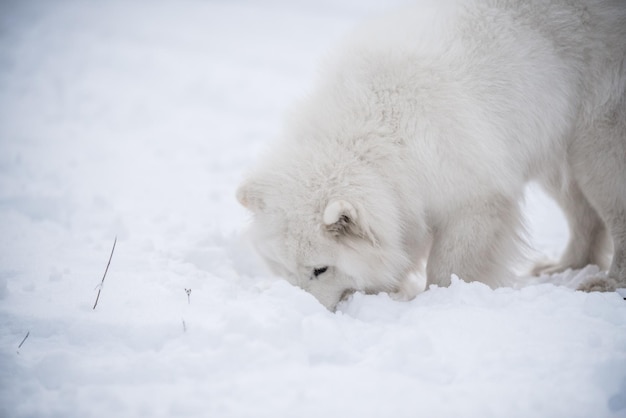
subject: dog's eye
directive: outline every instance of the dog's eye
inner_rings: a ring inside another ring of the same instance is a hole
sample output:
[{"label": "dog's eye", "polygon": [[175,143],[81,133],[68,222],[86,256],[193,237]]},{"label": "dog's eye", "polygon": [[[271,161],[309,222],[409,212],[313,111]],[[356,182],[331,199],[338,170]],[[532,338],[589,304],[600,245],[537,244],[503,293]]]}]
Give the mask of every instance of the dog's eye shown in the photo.
[{"label": "dog's eye", "polygon": [[325,266],[324,267],[316,268],[313,271],[313,276],[316,278],[327,271],[329,267]]}]

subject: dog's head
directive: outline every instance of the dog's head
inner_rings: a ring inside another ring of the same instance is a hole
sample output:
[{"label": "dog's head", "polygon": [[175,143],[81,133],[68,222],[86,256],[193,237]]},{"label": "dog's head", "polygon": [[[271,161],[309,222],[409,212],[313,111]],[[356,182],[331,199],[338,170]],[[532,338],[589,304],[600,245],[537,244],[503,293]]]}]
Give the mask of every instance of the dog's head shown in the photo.
[{"label": "dog's head", "polygon": [[401,242],[397,213],[384,190],[379,188],[377,193],[354,193],[359,187],[347,188],[353,192],[334,196],[338,191],[324,187],[305,187],[300,183],[284,176],[280,181],[263,181],[256,177],[243,183],[236,193],[240,203],[254,213],[254,220],[250,231],[254,245],[273,272],[312,294],[328,309],[333,310],[342,299],[354,291],[378,292],[383,291],[394,291],[398,277],[408,263],[399,247]]}]

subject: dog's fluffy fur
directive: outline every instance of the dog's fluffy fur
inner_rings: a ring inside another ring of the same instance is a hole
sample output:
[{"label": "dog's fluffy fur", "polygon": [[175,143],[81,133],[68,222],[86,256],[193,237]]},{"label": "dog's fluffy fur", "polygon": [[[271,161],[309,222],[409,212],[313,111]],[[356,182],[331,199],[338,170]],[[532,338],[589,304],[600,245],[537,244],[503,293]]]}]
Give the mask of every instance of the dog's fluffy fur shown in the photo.
[{"label": "dog's fluffy fur", "polygon": [[520,202],[526,182],[536,180],[558,201],[568,218],[572,238],[559,264],[537,267],[537,274],[603,263],[602,252],[612,242],[614,251],[609,273],[584,285],[585,290],[609,290],[626,285],[626,2],[618,0],[480,0],[452,1],[432,0],[362,26],[332,58],[313,94],[297,106],[281,139],[237,191],[239,201],[254,213],[252,233],[257,248],[275,272],[308,291],[331,310],[348,291],[404,291],[408,274],[426,263],[427,283],[448,286],[452,275],[496,286],[508,283],[512,259],[520,252]]}]

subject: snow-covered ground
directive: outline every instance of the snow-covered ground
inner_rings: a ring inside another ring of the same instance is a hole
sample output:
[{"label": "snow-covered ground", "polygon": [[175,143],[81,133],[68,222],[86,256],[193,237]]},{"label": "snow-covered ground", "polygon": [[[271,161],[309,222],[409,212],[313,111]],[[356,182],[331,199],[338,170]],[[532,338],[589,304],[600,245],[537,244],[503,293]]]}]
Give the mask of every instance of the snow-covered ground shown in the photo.
[{"label": "snow-covered ground", "polygon": [[[331,46],[359,20],[382,10],[381,2],[367,1],[73,1],[0,1],[0,417],[582,417],[626,417],[626,302],[617,294],[585,294],[572,289],[596,267],[550,277],[524,279],[521,288],[491,290],[482,285],[455,281],[450,288],[432,288],[408,303],[394,302],[386,295],[366,296],[358,293],[331,314],[311,296],[268,274],[239,236],[249,216],[236,203],[233,193],[243,173],[281,126],[284,114],[313,81],[316,63]],[[533,187],[527,198],[529,231],[538,254],[557,257],[567,241],[567,229],[556,207]],[[92,309],[115,236],[118,240],[96,309]]]}]

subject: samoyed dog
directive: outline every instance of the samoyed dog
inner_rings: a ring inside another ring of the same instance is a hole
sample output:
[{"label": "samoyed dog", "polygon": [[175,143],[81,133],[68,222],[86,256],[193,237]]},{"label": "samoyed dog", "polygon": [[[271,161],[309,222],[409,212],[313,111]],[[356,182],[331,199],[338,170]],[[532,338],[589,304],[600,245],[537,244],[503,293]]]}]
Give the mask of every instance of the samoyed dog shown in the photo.
[{"label": "samoyed dog", "polygon": [[427,284],[450,285],[453,273],[467,281],[479,281],[494,287],[510,283],[512,263],[522,247],[520,203],[526,182],[538,181],[563,209],[570,225],[571,240],[559,263],[537,267],[535,273],[550,273],[604,262],[604,251],[614,249],[609,271],[583,284],[582,289],[607,291],[626,286],[626,1],[620,0],[426,0],[409,9],[362,25],[330,58],[313,93],[296,106],[280,138],[236,192],[239,201],[255,215],[250,232],[257,249],[274,272],[312,294],[332,311],[340,300],[352,291],[397,293],[399,297],[412,298],[416,291],[409,276],[425,267]]}]

